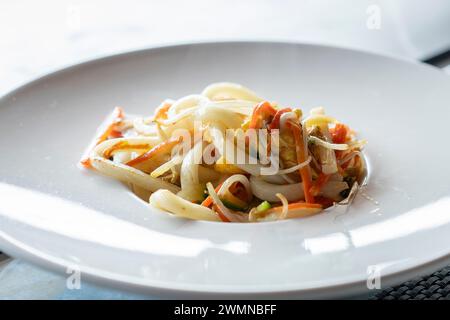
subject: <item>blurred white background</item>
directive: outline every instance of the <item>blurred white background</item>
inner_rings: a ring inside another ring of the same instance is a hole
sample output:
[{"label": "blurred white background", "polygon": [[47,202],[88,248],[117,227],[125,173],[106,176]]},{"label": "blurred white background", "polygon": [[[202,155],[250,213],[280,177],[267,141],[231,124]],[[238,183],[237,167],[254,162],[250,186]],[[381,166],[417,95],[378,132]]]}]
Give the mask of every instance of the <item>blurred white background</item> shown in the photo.
[{"label": "blurred white background", "polygon": [[0,8],[0,95],[41,74],[84,60],[119,52],[182,41],[259,40],[298,41],[336,45],[390,54],[415,59],[427,58],[450,48],[450,1],[446,0],[289,0],[191,0],[187,1],[173,0],[131,0],[125,1],[89,0],[1,0]]}]

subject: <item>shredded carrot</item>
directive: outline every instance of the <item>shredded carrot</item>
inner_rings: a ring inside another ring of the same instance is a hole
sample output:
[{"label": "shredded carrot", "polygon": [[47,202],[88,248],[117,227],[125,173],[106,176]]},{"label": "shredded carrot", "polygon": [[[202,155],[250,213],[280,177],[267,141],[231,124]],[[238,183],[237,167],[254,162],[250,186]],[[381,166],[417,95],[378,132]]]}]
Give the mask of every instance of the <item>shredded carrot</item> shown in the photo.
[{"label": "shredded carrot", "polygon": [[219,207],[215,206],[216,213],[217,213],[220,219],[224,222],[231,222],[223,213],[220,209]]},{"label": "shredded carrot", "polygon": [[174,146],[182,141],[182,136],[180,136],[175,139],[170,139],[163,142],[157,145],[145,153],[139,156],[134,159],[127,162],[126,165],[131,166],[141,163],[149,159],[158,154],[160,154],[168,151],[172,149]]},{"label": "shredded carrot", "polygon": [[269,127],[270,130],[277,129],[279,129],[280,121],[280,117],[281,119],[282,114],[289,112],[293,111],[292,110],[291,108],[286,108],[278,110],[274,116],[272,121]]},{"label": "shredded carrot", "polygon": [[[115,130],[116,125],[124,118],[124,113],[122,108],[118,107],[116,107],[113,112],[112,115],[112,121],[108,126],[104,132],[96,139],[96,145],[97,145],[106,140],[113,134],[116,138],[118,135],[119,131]],[[121,137],[121,132],[120,135]]]},{"label": "shredded carrot", "polygon": [[324,174],[322,171],[319,176],[311,188],[310,191],[313,196],[317,196],[322,188],[328,181],[331,175],[327,174]]},{"label": "shredded carrot", "polygon": [[346,125],[339,123],[333,128],[329,129],[333,143],[340,144],[344,143],[347,141],[347,137],[349,130],[349,129]]},{"label": "shredded carrot", "polygon": [[[305,152],[306,148],[304,143],[302,130],[299,124],[296,124],[291,121],[288,121],[287,124],[291,129],[293,133],[295,140],[296,145],[297,161],[299,163],[305,162],[307,158]],[[307,203],[314,203],[314,196],[310,193],[311,183],[311,176],[309,164],[299,169],[299,172],[303,183],[304,195]]]},{"label": "shredded carrot", "polygon": [[171,107],[171,103],[165,102],[164,101],[155,111],[155,113],[154,120],[163,119],[167,119],[167,112],[170,107]]},{"label": "shredded carrot", "polygon": [[[305,208],[318,208],[318,209],[322,208],[322,205],[317,203],[316,203],[297,202],[293,203],[290,203],[288,206],[288,210],[300,209]],[[276,206],[278,207],[273,207],[267,211],[267,214],[278,212],[281,212],[283,208],[283,206]]]},{"label": "shredded carrot", "polygon": [[253,110],[251,120],[248,128],[255,129],[261,128],[262,124],[262,121],[267,118],[272,117],[277,113],[276,109],[272,107],[272,106],[269,102],[265,101],[264,101],[257,104]]},{"label": "shredded carrot", "polygon": [[130,144],[126,141],[120,141],[114,145],[103,152],[103,156],[108,159],[112,156],[113,152],[121,150],[147,150],[151,147],[147,144],[140,144],[132,145]]},{"label": "shredded carrot", "polygon": [[[201,205],[206,207],[210,207],[213,202],[212,199],[213,198],[209,195],[201,204]],[[223,183],[222,181],[215,189],[216,194],[220,189]]]},{"label": "shredded carrot", "polygon": [[[215,210],[219,217],[223,222],[230,222],[230,221],[223,213],[218,206],[215,206]],[[210,207],[213,203],[212,197],[209,195],[201,204],[201,205],[206,207]],[[215,192],[218,193],[224,181],[223,181],[215,188]]]},{"label": "shredded carrot", "polygon": [[111,131],[109,137],[112,138],[119,138],[123,136],[121,131],[115,130],[115,129]]},{"label": "shredded carrot", "polygon": [[111,115],[111,121],[105,129],[99,134],[97,136],[93,141],[90,146],[85,153],[80,161],[80,164],[87,168],[92,168],[91,163],[89,158],[89,154],[94,147],[106,140],[110,137],[115,138],[121,137],[122,133],[115,129],[117,125],[120,121],[124,119],[125,115],[123,109],[120,107],[116,107],[113,111]]},{"label": "shredded carrot", "polygon": [[91,168],[91,162],[89,158],[90,157],[84,157],[80,160],[80,164],[86,168]]}]

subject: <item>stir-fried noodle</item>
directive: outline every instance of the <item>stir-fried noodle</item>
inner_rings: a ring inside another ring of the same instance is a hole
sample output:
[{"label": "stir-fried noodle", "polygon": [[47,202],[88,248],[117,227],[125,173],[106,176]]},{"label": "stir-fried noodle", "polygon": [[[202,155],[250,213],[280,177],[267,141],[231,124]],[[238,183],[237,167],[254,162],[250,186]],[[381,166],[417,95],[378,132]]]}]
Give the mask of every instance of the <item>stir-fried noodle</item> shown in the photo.
[{"label": "stir-fried noodle", "polygon": [[177,100],[164,100],[151,117],[133,117],[124,113],[121,108],[116,108],[106,124],[100,128],[98,134],[81,163],[102,173],[129,184],[136,193],[147,200],[153,206],[176,216],[200,220],[232,222],[252,222],[285,219],[314,215],[337,203],[349,204],[349,199],[364,179],[365,165],[361,150],[366,141],[357,139],[351,129],[334,118],[326,115],[323,108],[314,108],[306,117],[301,109],[281,106],[262,98],[243,86],[231,83],[210,84],[201,94],[190,95]]}]

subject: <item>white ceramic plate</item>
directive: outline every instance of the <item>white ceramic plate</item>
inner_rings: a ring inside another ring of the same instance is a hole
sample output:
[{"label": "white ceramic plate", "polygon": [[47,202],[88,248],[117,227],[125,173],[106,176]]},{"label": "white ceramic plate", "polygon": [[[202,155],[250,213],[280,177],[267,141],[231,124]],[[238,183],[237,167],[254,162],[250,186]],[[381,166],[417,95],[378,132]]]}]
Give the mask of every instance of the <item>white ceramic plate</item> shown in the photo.
[{"label": "white ceramic plate", "polygon": [[[0,99],[0,247],[7,252],[64,272],[67,267],[80,268],[82,277],[127,289],[145,291],[151,294],[192,298],[259,297],[335,297],[367,292],[366,279],[380,274],[382,288],[443,266],[450,261],[450,153],[448,149],[448,122],[450,118],[450,78],[436,69],[423,65],[365,53],[329,47],[275,43],[219,43],[174,46],[119,55],[78,65],[39,79]],[[120,183],[78,168],[77,162],[100,123],[115,105],[121,105],[129,113],[148,114],[163,99],[200,91],[205,85],[217,81],[233,81],[248,86],[264,96],[284,104],[309,108],[323,104],[329,113],[358,130],[360,135],[369,141],[366,151],[370,166],[370,182],[347,212],[335,211],[305,219],[255,224],[229,224],[182,220],[151,209]]]}]

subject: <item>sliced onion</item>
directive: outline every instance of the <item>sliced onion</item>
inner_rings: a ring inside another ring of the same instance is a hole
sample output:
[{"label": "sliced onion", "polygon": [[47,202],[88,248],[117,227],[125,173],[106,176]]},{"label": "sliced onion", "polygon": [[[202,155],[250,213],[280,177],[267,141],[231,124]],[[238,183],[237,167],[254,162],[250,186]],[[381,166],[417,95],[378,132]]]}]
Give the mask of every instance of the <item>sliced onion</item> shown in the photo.
[{"label": "sliced onion", "polygon": [[226,82],[221,82],[219,83],[214,83],[208,86],[203,90],[202,95],[209,98],[211,100],[236,99],[243,100],[247,100],[251,101],[258,102],[262,101],[263,99],[257,96],[254,92],[243,86],[238,84]]},{"label": "sliced onion", "polygon": [[167,190],[158,190],[150,196],[149,201],[150,205],[154,207],[162,210],[167,213],[171,213],[177,216],[196,220],[221,221],[215,212],[208,208],[188,201],[178,196]]},{"label": "sliced onion", "polygon": [[125,163],[131,160],[132,156],[132,153],[127,151],[120,151],[122,152],[118,152],[113,155],[113,162],[118,163]]},{"label": "sliced onion", "polygon": [[212,101],[207,103],[207,107],[215,107],[227,109],[232,111],[246,116],[250,116],[252,115],[255,102],[242,100],[226,100],[222,101]]},{"label": "sliced onion", "polygon": [[280,130],[284,130],[284,129],[286,126],[286,122],[291,120],[292,121],[297,124],[299,120],[297,116],[294,112],[285,112],[287,113],[283,113],[280,118]]},{"label": "sliced onion", "polygon": [[357,148],[361,148],[365,145],[367,144],[367,140],[363,139],[361,140],[353,141],[348,143],[349,147],[350,148],[352,149]]},{"label": "sliced onion", "polygon": [[230,177],[224,181],[218,192],[219,195],[222,196],[226,193],[233,184],[238,182],[242,184],[244,187],[249,198],[248,200],[250,201],[252,196],[252,192],[251,188],[250,183],[247,177],[241,174],[235,174]]},{"label": "sliced onion", "polygon": [[278,173],[276,174],[286,174],[291,173],[297,171],[302,168],[306,166],[310,163],[312,159],[311,156],[309,156],[306,161],[303,162],[299,164],[289,168],[285,169],[278,170]]},{"label": "sliced onion", "polygon": [[356,156],[360,156],[358,157],[362,158],[362,153],[359,151],[352,151],[343,158],[338,161],[339,166],[340,165],[345,163],[349,161],[355,157]]},{"label": "sliced onion", "polygon": [[173,192],[177,192],[181,189],[175,185],[160,179],[156,179],[145,173],[132,167],[119,163],[115,163],[107,159],[102,156],[105,149],[111,146],[111,144],[115,141],[107,140],[96,147],[91,154],[90,159],[92,166],[99,171],[118,180],[129,183],[134,184],[152,192],[153,192],[159,189],[166,189]]},{"label": "sliced onion", "polygon": [[160,166],[151,172],[150,175],[151,177],[156,178],[162,175],[173,168],[175,166],[183,162],[181,161],[183,160],[181,156],[175,156],[170,160],[164,163]]},{"label": "sliced onion", "polygon": [[201,201],[203,193],[203,186],[199,182],[198,168],[202,154],[202,142],[199,142],[190,150],[182,161],[180,177],[181,189],[182,189],[178,195],[187,200],[192,201]]},{"label": "sliced onion", "polygon": [[336,144],[327,142],[315,136],[309,136],[309,138],[308,139],[316,144],[325,148],[335,150],[339,150],[344,151],[349,149],[349,146],[346,144]]},{"label": "sliced onion", "polygon": [[162,120],[157,120],[158,122],[159,123],[164,126],[169,126],[193,114],[196,110],[196,108],[189,108],[191,109],[184,110],[180,113],[169,118]]},{"label": "sliced onion", "polygon": [[196,108],[205,104],[209,101],[208,100],[207,98],[201,95],[190,95],[183,97],[174,102],[173,103],[170,107],[167,112],[168,118],[172,118],[186,111],[187,110],[195,110]]},{"label": "sliced onion", "polygon": [[289,202],[293,201],[304,200],[303,183],[287,184],[284,185],[272,184],[265,181],[260,177],[252,176],[250,178],[250,183],[253,194],[257,197],[262,200],[266,200],[270,202],[280,202],[280,199],[274,194],[279,193],[284,195]]},{"label": "sliced onion", "polygon": [[[271,184],[275,184],[280,185],[286,184],[286,180],[284,179],[282,175],[262,175],[259,177],[265,181]],[[294,181],[293,183],[295,183]]]},{"label": "sliced onion", "polygon": [[160,124],[158,123],[156,123],[156,127],[157,133],[161,140],[164,141],[168,139],[169,138],[164,130],[162,129]]},{"label": "sliced onion", "polygon": [[[265,167],[258,164],[233,164],[235,165],[242,170],[254,176],[260,176],[262,169]],[[227,160],[226,160],[227,162],[229,161]]]},{"label": "sliced onion", "polygon": [[283,174],[281,176],[287,183],[292,184],[296,183],[296,181],[288,176],[289,175]]},{"label": "sliced onion", "polygon": [[234,128],[240,128],[243,121],[242,117],[238,114],[228,109],[210,106],[203,106],[205,107],[198,108],[195,115],[197,119],[201,121],[206,124],[211,123],[217,123],[215,122],[223,123],[227,129]]},{"label": "sliced onion", "polygon": [[154,125],[146,123],[146,122],[143,117],[138,117],[133,120],[133,126],[137,133],[141,135],[148,136],[156,136],[157,134],[156,128]]}]

